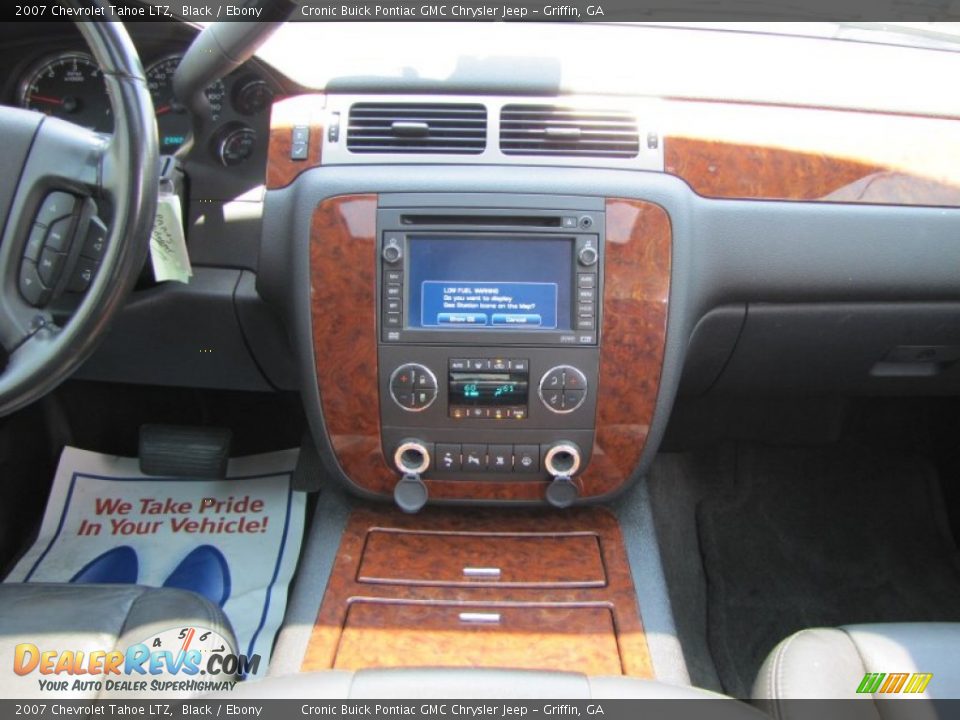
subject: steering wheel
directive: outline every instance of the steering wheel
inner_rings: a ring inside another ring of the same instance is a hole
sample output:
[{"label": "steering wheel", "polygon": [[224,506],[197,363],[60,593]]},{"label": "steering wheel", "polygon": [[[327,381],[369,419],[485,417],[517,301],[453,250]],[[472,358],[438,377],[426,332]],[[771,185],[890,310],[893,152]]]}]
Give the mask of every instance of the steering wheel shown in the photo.
[{"label": "steering wheel", "polygon": [[[40,398],[68,377],[93,351],[131,290],[146,257],[157,201],[158,169],[157,133],[153,106],[138,54],[121,22],[77,22],[77,26],[103,73],[114,116],[114,134],[109,138],[59,119],[16,108],[0,107],[0,135],[3,139],[4,171],[0,176],[0,340],[7,363],[0,371],[0,417]],[[76,284],[89,285],[69,320],[57,326],[49,304],[64,292],[82,290]],[[69,221],[55,223],[69,210]]]}]

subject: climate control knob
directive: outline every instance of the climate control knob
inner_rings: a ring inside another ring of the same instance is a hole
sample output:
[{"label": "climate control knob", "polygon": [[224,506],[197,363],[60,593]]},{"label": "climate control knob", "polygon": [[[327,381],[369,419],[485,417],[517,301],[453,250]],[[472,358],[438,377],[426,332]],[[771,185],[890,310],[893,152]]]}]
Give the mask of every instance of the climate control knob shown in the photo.
[{"label": "climate control knob", "polygon": [[404,410],[410,412],[420,412],[427,409],[435,402],[438,392],[438,386],[436,377],[430,369],[423,365],[415,363],[408,363],[399,367],[390,375],[390,395],[394,402]]},{"label": "climate control knob", "polygon": [[542,377],[539,386],[539,397],[548,410],[558,414],[566,414],[575,411],[585,402],[587,391],[587,379],[583,372],[573,366],[563,365],[549,369]]}]

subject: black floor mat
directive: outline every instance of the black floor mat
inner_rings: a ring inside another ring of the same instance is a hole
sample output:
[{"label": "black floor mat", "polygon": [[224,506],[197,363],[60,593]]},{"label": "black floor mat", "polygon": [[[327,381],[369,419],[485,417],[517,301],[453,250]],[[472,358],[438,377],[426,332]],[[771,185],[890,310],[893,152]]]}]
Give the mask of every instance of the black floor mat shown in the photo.
[{"label": "black floor mat", "polygon": [[935,471],[924,459],[848,444],[813,450],[746,448],[739,451],[733,494],[703,499],[696,514],[707,582],[709,644],[724,688],[729,694],[747,698],[758,668],[775,644],[798,629],[866,622],[921,621],[960,621],[960,567],[944,514]]}]

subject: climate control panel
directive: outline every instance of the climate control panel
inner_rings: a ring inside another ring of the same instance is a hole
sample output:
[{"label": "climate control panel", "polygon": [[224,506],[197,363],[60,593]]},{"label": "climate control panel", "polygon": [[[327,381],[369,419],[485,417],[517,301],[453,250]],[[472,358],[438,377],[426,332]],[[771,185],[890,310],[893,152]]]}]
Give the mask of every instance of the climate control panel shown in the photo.
[{"label": "climate control panel", "polygon": [[526,347],[496,348],[381,344],[379,350],[381,438],[384,461],[405,480],[404,498],[424,495],[413,480],[422,481],[541,482],[573,477],[586,471],[593,447],[600,349],[593,347]]}]

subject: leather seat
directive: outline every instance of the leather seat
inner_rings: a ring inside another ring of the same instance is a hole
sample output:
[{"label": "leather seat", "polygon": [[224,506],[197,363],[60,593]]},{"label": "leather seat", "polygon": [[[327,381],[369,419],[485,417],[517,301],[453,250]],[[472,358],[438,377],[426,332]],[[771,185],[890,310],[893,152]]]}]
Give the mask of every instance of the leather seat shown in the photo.
[{"label": "leather seat", "polygon": [[[819,628],[802,630],[779,643],[769,655],[758,673],[753,690],[753,701],[776,718],[800,717],[804,708],[810,708],[805,703],[790,704],[790,700],[816,698],[913,698],[940,699],[960,697],[960,623],[897,623],[852,625],[835,628]],[[893,673],[909,674],[901,685],[896,679],[887,690],[900,686],[900,692],[856,693],[868,673],[886,673],[878,689],[883,689],[883,682]],[[912,673],[933,673],[922,694],[902,692],[908,687]],[[874,704],[858,704],[858,715],[865,717],[883,717],[885,713]]]},{"label": "leather seat", "polygon": [[[90,680],[104,679],[102,675],[41,674],[38,669],[21,677],[12,672],[16,645],[29,642],[42,650],[71,651],[124,650],[162,632],[178,628],[197,627],[215,631],[236,647],[231,626],[220,608],[195,593],[174,589],[158,589],[132,585],[107,585],[23,583],[19,584],[0,584],[0,674],[0,696],[26,698],[54,696],[40,690],[38,680]],[[74,699],[117,697],[118,693],[91,690],[69,694]],[[123,674],[114,679],[128,679]],[[130,679],[144,679],[135,675]]]}]

